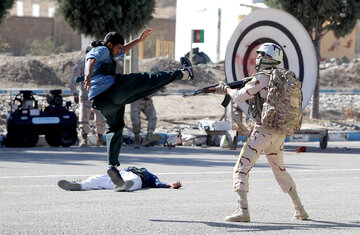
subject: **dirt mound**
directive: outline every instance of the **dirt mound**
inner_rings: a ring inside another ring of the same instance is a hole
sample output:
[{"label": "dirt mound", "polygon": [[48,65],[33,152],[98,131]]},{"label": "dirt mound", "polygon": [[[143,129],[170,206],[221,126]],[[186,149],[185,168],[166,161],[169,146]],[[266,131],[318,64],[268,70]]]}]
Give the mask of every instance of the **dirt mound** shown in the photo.
[{"label": "dirt mound", "polygon": [[[167,86],[170,90],[185,89],[196,89],[215,84],[221,80],[225,81],[224,63],[216,64],[199,65],[193,66],[193,70],[195,77],[195,79],[191,81],[177,81]],[[174,69],[180,68],[180,62],[164,57],[160,57],[158,58],[144,59],[140,61],[139,66],[139,71],[142,72],[150,71],[154,68],[163,71],[170,71]]]},{"label": "dirt mound", "polygon": [[35,56],[26,56],[22,57],[8,56],[0,56],[0,86],[2,89],[11,88],[36,88],[67,87],[69,75],[70,76],[75,65],[78,60],[82,59],[80,52],[75,52],[73,53],[68,53],[45,57]]},{"label": "dirt mound", "polygon": [[0,68],[0,79],[6,80],[7,78],[10,83],[32,83],[36,84],[61,86],[64,85],[57,77],[53,69],[44,65],[44,64],[37,60],[28,60],[26,61],[21,61],[14,63],[7,63]]},{"label": "dirt mound", "polygon": [[[69,89],[68,80],[72,73],[73,69],[78,62],[84,58],[83,52],[78,52],[68,53],[45,57],[17,57],[0,55],[0,89],[20,88],[25,89]],[[223,115],[223,110],[220,105],[223,96],[201,96],[185,99],[179,96],[159,96],[154,99],[158,99],[156,109],[159,110],[159,127],[162,125],[167,128],[171,124],[177,125],[183,123],[187,124],[193,121],[193,124],[202,117],[209,117],[214,119],[218,119]],[[333,65],[326,69],[320,71],[320,89],[328,89],[347,90],[360,89],[360,62],[343,65]],[[219,79],[225,81],[224,63],[219,63],[215,64],[199,65],[194,66],[195,79],[192,81],[177,81],[167,86],[169,91],[185,89],[197,89],[218,83]],[[323,93],[320,97],[320,108],[322,119],[344,119],[344,108],[351,107],[357,111],[358,99],[356,95],[349,96],[345,94],[339,94],[324,96]],[[151,71],[155,66],[159,70],[172,70],[180,67],[179,61],[174,60],[163,57],[158,58],[144,59],[139,62],[139,72]],[[0,104],[0,134],[5,131],[5,121],[10,108],[9,104],[11,101],[9,95],[3,95]],[[129,111],[127,111],[127,123],[130,124]],[[181,109],[173,103],[180,104],[181,101]],[[346,128],[342,126],[338,128]]]},{"label": "dirt mound", "polygon": [[320,71],[320,88],[323,89],[350,90],[355,89],[359,89],[360,87],[360,78],[358,75],[360,72],[360,62],[349,65],[348,67],[340,66],[336,66],[323,70]]},{"label": "dirt mound", "polygon": [[[61,88],[68,89],[68,80],[74,68],[78,61],[84,58],[83,52],[79,51],[78,52],[66,53],[57,55],[42,57],[35,57],[31,56],[19,57],[0,55],[0,88],[4,89],[13,88]],[[355,62],[344,65],[337,65],[320,71],[320,89],[331,89],[346,90],[359,89],[360,85],[360,62]],[[192,81],[178,81],[169,85],[168,89],[174,90],[185,89],[196,89],[215,84],[221,80],[225,81],[224,63],[215,63],[217,64],[198,65],[194,66],[195,79]],[[165,57],[157,57],[159,58],[144,59],[139,61],[139,72],[150,71],[154,66],[161,70],[172,70],[180,67],[180,63],[175,60],[169,59]]]}]

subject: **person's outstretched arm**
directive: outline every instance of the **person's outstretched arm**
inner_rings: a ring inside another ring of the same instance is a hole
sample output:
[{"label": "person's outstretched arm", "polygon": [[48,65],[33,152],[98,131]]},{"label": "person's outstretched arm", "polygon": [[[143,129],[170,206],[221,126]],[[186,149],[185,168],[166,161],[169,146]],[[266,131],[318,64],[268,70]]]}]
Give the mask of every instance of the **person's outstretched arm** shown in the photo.
[{"label": "person's outstretched arm", "polygon": [[165,182],[161,182],[156,176],[155,183],[155,187],[158,188],[169,188],[178,189],[183,186],[182,185],[180,182],[181,181],[174,182],[170,184],[169,184]]},{"label": "person's outstretched arm", "polygon": [[153,29],[152,28],[148,28],[144,30],[139,37],[124,45],[123,49],[123,53],[125,54],[129,51],[135,46],[139,43],[146,40],[148,36],[152,33]]}]

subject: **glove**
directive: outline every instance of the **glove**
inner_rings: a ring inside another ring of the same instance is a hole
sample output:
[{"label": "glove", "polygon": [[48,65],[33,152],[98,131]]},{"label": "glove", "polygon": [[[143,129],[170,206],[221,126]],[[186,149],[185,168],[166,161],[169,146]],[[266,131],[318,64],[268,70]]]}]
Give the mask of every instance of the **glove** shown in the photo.
[{"label": "glove", "polygon": [[230,88],[225,82],[221,81],[220,80],[219,85],[218,84],[215,88],[216,93],[219,94],[227,94],[226,89],[229,88]]}]

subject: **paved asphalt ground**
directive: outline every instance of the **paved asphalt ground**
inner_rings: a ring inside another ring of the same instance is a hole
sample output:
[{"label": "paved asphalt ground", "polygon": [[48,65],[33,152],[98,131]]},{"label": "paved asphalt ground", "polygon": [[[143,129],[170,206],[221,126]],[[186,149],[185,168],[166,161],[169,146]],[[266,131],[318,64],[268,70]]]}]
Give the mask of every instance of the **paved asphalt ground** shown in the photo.
[{"label": "paved asphalt ground", "polygon": [[[241,234],[265,233],[270,234],[360,234],[360,142],[329,142],[327,150],[320,149],[317,142],[299,143],[285,143],[285,161],[287,169],[297,184],[297,188],[310,219],[305,221],[297,221],[292,218],[293,211],[290,199],[280,190],[263,155],[252,170],[250,181],[249,206],[252,223],[237,223],[225,222],[223,218],[235,211],[237,203],[236,193],[232,192],[232,170],[240,150],[225,150],[217,147],[205,148],[178,147],[170,149],[163,147],[144,148],[136,150],[129,146],[124,146],[120,160],[124,168],[129,165],[144,166],[163,180],[169,182],[179,180],[184,184],[182,189],[151,189],[118,193],[108,190],[86,191],[75,192],[65,191],[57,187],[57,181],[61,179],[75,180],[106,172],[106,147],[80,148],[76,147],[64,148],[38,147],[34,148],[0,148],[0,234]],[[307,146],[307,153],[295,153],[298,146]]]}]

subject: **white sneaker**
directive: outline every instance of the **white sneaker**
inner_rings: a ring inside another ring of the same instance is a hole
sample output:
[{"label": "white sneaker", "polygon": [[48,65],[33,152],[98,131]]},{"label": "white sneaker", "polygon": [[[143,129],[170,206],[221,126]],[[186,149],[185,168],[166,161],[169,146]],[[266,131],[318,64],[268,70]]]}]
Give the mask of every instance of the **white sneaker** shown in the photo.
[{"label": "white sneaker", "polygon": [[246,209],[242,209],[240,208],[236,210],[232,215],[225,217],[225,221],[238,222],[250,222],[250,215],[248,210]]},{"label": "white sneaker", "polygon": [[295,207],[295,209],[294,218],[300,220],[304,220],[308,218],[309,217],[304,208],[303,205],[299,205],[301,206]]}]

